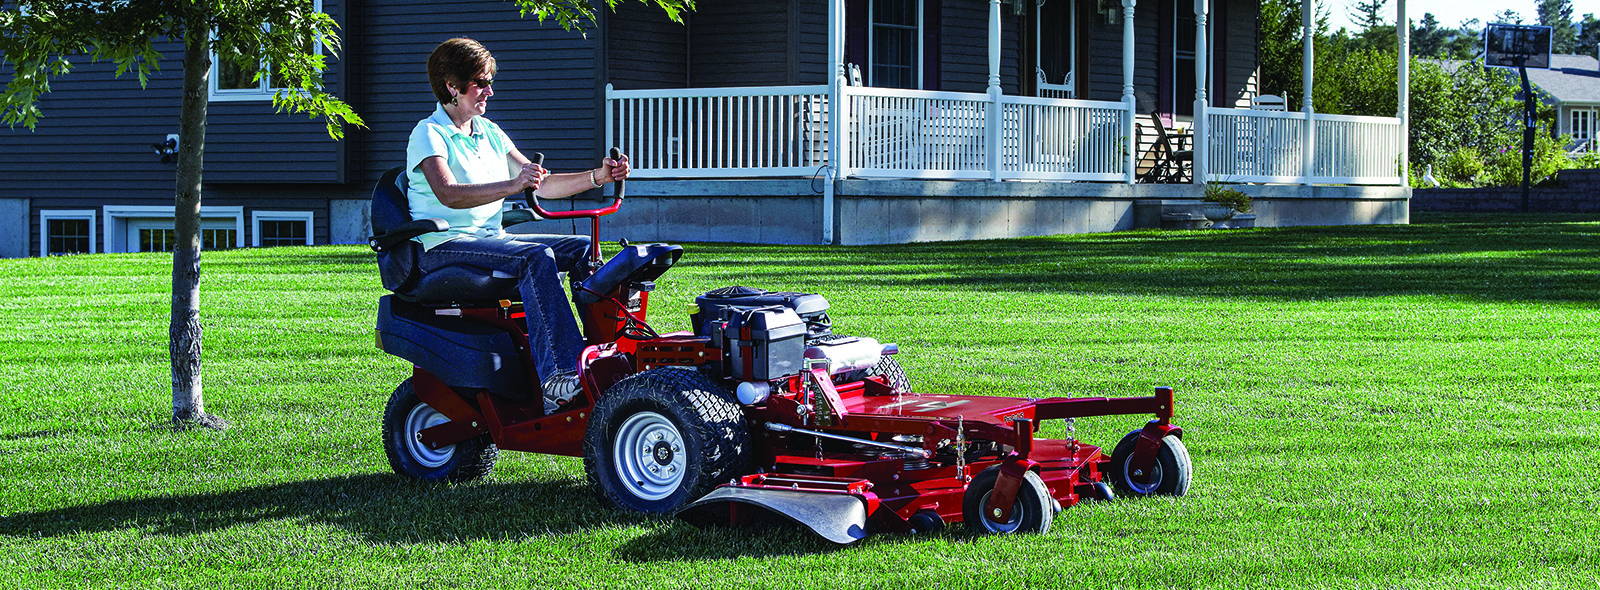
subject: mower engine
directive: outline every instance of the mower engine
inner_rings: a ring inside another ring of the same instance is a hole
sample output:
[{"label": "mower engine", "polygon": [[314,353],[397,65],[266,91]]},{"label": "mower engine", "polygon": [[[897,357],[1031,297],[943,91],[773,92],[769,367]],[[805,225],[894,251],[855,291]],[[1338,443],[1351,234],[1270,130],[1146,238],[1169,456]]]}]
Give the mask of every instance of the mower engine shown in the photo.
[{"label": "mower engine", "polygon": [[[820,295],[789,292],[771,292],[740,286],[733,286],[712,291],[696,299],[697,312],[690,317],[700,335],[710,339],[710,347],[725,351],[720,375],[754,385],[802,374],[810,365],[825,364],[832,375],[841,375],[873,367],[887,354],[892,354],[898,349],[892,344],[885,346],[875,339],[831,334],[827,300]],[[764,394],[740,395],[743,404],[757,403],[765,398]]]}]

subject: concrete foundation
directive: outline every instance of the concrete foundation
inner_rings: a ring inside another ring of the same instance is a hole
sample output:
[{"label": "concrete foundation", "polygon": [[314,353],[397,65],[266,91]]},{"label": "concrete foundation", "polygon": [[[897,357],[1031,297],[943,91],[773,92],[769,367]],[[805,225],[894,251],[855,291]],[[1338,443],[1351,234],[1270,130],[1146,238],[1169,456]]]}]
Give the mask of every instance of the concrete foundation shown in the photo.
[{"label": "concrete foundation", "polygon": [[335,199],[329,201],[329,239],[332,244],[366,244],[372,234],[371,223],[371,200]]},{"label": "concrete foundation", "polygon": [[[835,183],[834,241],[844,245],[857,245],[1002,238],[1154,228],[1181,229],[1211,226],[1199,213],[1202,187],[1191,185],[1132,185],[1109,183],[864,180],[850,179]],[[602,239],[625,237],[633,241],[690,241],[789,244],[823,243],[821,180],[636,180],[628,183],[628,196],[620,212],[602,220]],[[1409,223],[1409,187],[1243,185],[1239,187],[1254,198],[1254,212],[1222,223],[1218,227],[1272,227],[1302,225],[1400,224]],[[586,228],[559,229],[549,221],[540,223],[540,233],[586,232]],[[594,206],[593,201],[573,203],[578,209]]]},{"label": "concrete foundation", "polygon": [[0,200],[0,258],[21,258],[30,256],[30,237],[33,232],[31,225],[37,221],[30,217],[30,199],[7,198]]}]

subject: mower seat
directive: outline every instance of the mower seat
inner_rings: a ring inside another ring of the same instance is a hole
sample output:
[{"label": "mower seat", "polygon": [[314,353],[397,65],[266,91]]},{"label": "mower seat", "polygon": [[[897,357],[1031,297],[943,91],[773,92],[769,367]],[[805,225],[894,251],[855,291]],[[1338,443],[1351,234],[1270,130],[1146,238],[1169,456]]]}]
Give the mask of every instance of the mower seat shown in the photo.
[{"label": "mower seat", "polygon": [[[401,299],[415,303],[434,304],[481,303],[502,300],[521,301],[515,277],[483,268],[464,264],[446,266],[427,273],[421,272],[417,262],[424,248],[412,238],[449,228],[444,220],[435,218],[416,220],[411,218],[402,168],[396,167],[385,172],[374,188],[371,215],[374,234],[368,242],[376,253],[383,286]],[[508,225],[532,220],[531,211],[513,210],[505,213],[503,223]]]}]

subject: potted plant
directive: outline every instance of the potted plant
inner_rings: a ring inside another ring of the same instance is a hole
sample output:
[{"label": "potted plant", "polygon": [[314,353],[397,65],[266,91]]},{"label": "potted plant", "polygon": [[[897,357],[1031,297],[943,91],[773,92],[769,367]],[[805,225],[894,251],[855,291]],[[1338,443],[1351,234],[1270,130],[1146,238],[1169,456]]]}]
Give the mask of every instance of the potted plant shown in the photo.
[{"label": "potted plant", "polygon": [[1209,221],[1218,222],[1230,219],[1237,213],[1248,213],[1251,209],[1251,198],[1243,192],[1217,181],[1207,182],[1202,200],[1206,203],[1202,206],[1202,213]]}]

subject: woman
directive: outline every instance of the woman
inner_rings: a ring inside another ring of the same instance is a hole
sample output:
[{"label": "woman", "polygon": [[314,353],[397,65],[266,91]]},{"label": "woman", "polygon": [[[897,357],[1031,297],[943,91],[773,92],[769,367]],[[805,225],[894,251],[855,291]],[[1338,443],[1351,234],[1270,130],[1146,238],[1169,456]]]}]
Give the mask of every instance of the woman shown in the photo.
[{"label": "woman", "polygon": [[529,343],[538,375],[544,384],[547,410],[571,398],[577,392],[576,363],[583,341],[557,273],[570,272],[575,280],[588,275],[589,238],[585,236],[507,234],[501,227],[502,200],[530,188],[543,198],[565,198],[627,177],[630,171],[626,156],[615,161],[606,158],[602,167],[584,172],[553,175],[525,157],[499,127],[484,117],[496,70],[495,60],[485,48],[473,39],[455,38],[438,45],[429,57],[426,73],[439,104],[432,116],[419,122],[410,136],[406,156],[409,207],[413,219],[443,218],[450,229],[418,237],[425,250],[417,262],[424,273],[453,264],[466,264],[516,276],[527,317]]}]

